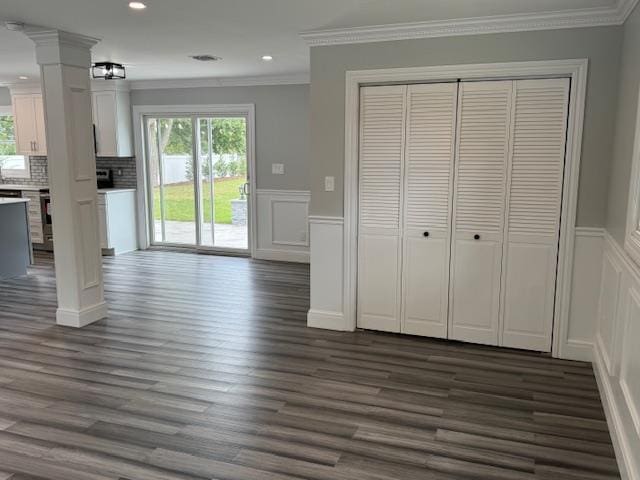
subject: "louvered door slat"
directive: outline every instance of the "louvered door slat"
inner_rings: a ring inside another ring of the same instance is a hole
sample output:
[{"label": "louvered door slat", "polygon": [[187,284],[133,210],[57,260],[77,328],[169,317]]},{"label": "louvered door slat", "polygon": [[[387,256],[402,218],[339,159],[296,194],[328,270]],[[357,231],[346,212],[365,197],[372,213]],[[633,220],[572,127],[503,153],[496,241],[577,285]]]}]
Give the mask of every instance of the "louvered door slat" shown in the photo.
[{"label": "louvered door slat", "polygon": [[507,210],[505,232],[505,249],[503,271],[502,345],[512,347],[550,352],[551,348],[560,215],[561,210],[569,86],[569,79],[550,79],[546,80],[524,80],[515,82],[513,99],[514,107],[512,146],[507,193]]},{"label": "louvered door slat", "polygon": [[458,130],[452,248],[449,338],[477,343],[497,345],[499,336],[499,316],[502,251],[505,208],[505,187],[511,117],[511,102],[513,81],[461,83],[458,110]]},{"label": "louvered door slat", "polygon": [[400,331],[400,312],[401,224],[402,188],[404,161],[404,145],[406,104],[406,86],[391,86],[387,87],[366,87],[361,89],[360,106],[359,202],[358,257],[358,290],[357,325],[361,328],[396,332]]},{"label": "louvered door slat", "polygon": [[448,290],[452,191],[457,97],[457,84],[444,84],[414,85],[408,86],[405,160],[403,242],[403,284],[402,333],[447,338]]}]

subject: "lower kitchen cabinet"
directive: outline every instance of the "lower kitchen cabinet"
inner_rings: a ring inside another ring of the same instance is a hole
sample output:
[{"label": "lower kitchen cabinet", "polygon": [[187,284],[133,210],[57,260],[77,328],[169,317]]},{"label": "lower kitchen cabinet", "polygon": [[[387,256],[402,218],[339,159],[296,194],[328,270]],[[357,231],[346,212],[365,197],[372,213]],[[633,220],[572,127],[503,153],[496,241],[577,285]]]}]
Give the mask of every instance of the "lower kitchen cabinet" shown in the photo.
[{"label": "lower kitchen cabinet", "polygon": [[136,189],[100,189],[98,193],[98,219],[100,235],[100,241],[103,255],[115,255],[132,251],[138,249],[136,218]]}]

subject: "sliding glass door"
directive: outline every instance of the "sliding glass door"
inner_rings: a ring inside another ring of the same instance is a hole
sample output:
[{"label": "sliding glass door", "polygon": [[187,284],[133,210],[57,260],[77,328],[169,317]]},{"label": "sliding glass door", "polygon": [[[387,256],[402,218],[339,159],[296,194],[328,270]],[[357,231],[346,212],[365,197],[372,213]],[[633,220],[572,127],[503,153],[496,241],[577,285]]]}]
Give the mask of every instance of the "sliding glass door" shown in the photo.
[{"label": "sliding glass door", "polygon": [[189,246],[247,253],[249,244],[249,217],[247,155],[247,119],[243,116],[163,116],[145,117],[148,180],[152,245]]},{"label": "sliding glass door", "polygon": [[201,212],[201,244],[218,248],[248,249],[248,214],[247,141],[246,119],[242,117],[208,117],[198,118],[199,128],[200,196]]}]

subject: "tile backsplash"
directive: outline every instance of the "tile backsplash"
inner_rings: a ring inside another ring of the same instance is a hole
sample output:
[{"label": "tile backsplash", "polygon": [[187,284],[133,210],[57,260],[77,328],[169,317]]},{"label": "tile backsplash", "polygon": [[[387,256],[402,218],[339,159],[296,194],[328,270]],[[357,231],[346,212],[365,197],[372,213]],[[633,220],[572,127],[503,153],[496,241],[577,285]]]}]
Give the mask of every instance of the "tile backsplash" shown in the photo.
[{"label": "tile backsplash", "polygon": [[96,157],[96,168],[103,169],[113,169],[114,188],[137,188],[137,175],[136,162],[134,157]]},{"label": "tile backsplash", "polygon": [[[134,157],[96,157],[96,168],[109,168],[113,170],[115,188],[137,188],[137,177],[136,162]],[[32,156],[30,159],[30,178],[19,178],[3,177],[0,183],[20,185],[39,186],[48,186],[48,165],[46,156]]]}]

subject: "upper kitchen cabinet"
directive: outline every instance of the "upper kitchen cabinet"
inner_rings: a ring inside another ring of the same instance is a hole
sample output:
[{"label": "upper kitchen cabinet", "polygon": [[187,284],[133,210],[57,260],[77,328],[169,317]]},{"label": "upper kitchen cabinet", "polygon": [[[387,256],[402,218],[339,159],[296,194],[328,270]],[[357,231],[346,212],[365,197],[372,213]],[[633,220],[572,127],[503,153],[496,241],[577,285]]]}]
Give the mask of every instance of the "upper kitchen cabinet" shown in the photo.
[{"label": "upper kitchen cabinet", "polygon": [[42,95],[39,90],[26,89],[12,90],[12,101],[14,116],[15,127],[16,149],[18,154],[34,156],[45,156],[47,153],[44,112]]},{"label": "upper kitchen cabinet", "polygon": [[133,157],[130,99],[129,89],[126,82],[111,80],[92,81],[92,102],[96,156],[101,157]]}]

